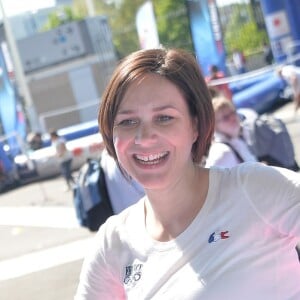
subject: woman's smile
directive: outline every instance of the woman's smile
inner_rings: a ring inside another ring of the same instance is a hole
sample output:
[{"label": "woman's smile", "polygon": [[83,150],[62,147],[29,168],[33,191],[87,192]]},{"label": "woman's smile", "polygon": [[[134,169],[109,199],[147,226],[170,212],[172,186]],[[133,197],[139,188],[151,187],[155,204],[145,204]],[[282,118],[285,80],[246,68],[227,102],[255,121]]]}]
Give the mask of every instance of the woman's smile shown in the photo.
[{"label": "woman's smile", "polygon": [[154,154],[146,155],[140,155],[138,154],[134,155],[134,158],[140,163],[148,165],[152,165],[157,164],[162,161],[166,159],[169,153],[169,152],[166,151],[164,152]]}]

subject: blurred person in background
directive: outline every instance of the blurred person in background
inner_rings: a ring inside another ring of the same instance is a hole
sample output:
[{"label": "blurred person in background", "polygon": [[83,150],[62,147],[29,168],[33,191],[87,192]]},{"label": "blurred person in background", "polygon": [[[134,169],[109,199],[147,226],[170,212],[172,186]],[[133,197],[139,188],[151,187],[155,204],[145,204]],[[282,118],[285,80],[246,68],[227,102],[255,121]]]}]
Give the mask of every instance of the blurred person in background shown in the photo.
[{"label": "blurred person in background", "polygon": [[241,74],[246,72],[246,59],[242,51],[238,50],[239,49],[234,49],[233,53],[232,54],[232,61],[234,66],[237,73],[237,74]]},{"label": "blurred person in background", "polygon": [[264,59],[267,65],[271,65],[272,64],[274,60],[273,53],[271,47],[268,43],[264,42],[263,47],[263,49]]},{"label": "blurred person in background", "polygon": [[217,96],[212,99],[213,106],[215,114],[215,130],[214,139],[210,148],[209,153],[206,159],[206,167],[216,166],[223,167],[233,167],[240,163],[249,161],[253,162],[257,161],[256,157],[251,153],[249,148],[241,136],[241,127],[239,115],[237,113],[234,104],[224,96]]},{"label": "blurred person in background", "polygon": [[295,114],[296,114],[300,106],[300,67],[299,67],[292,65],[283,65],[285,66],[280,66],[277,70],[278,75],[282,78],[289,84],[292,89],[293,95],[293,101],[295,105]]},{"label": "blurred person in background", "polygon": [[51,130],[50,132],[50,136],[51,142],[56,151],[56,155],[59,161],[61,170],[61,173],[65,179],[66,183],[67,187],[66,185],[65,191],[67,191],[71,190],[73,184],[76,184],[72,175],[71,166],[73,158],[72,152],[68,150],[66,144],[66,140],[62,137],[59,136],[56,130]]},{"label": "blurred person in background", "polygon": [[32,132],[27,135],[27,142],[29,146],[30,150],[32,150],[34,151],[42,148],[43,146],[42,134],[39,132]]},{"label": "blurred person in background", "polygon": [[[216,80],[225,78],[225,74],[221,71],[219,70],[218,66],[214,65],[213,65],[211,66],[210,67],[210,76],[206,77],[206,81],[209,86],[211,85],[213,80]],[[232,100],[232,93],[229,87],[228,83],[223,83],[219,84],[210,86],[217,91],[222,94],[227,98],[231,100]]]}]

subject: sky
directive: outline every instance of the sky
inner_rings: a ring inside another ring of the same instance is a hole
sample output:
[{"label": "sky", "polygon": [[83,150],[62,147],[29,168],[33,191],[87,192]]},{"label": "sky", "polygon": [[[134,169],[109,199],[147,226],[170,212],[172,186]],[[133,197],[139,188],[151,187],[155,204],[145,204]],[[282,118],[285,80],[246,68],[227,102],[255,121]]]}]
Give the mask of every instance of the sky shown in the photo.
[{"label": "sky", "polygon": [[16,0],[0,0],[2,3],[5,12],[7,16],[10,16],[17,15],[23,12],[29,11],[33,11],[41,8],[50,7],[55,5],[55,0],[22,0],[24,1]]}]

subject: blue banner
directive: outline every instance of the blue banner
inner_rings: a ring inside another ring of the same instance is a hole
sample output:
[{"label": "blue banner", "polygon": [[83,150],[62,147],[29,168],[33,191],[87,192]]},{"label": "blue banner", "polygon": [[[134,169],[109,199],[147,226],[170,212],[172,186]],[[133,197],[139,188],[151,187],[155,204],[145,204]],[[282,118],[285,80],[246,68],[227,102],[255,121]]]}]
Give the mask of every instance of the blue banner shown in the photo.
[{"label": "blue banner", "polygon": [[13,170],[13,163],[12,159],[10,159],[6,152],[4,150],[4,144],[1,140],[0,142],[0,173],[2,175],[1,173],[4,172],[4,174]]},{"label": "blue banner", "polygon": [[25,139],[26,130],[25,119],[20,105],[18,105],[17,98],[14,87],[12,85],[8,75],[3,54],[1,47],[0,49],[0,116],[3,132],[7,137],[7,142],[11,150],[10,154],[14,156],[18,153],[20,145],[14,134],[18,134],[21,139]]},{"label": "blue banner", "polygon": [[[275,61],[280,63],[286,61],[286,59],[290,59],[291,57],[300,53],[300,17],[299,19],[300,9],[299,0],[275,0],[271,1],[267,0],[261,0],[261,5],[263,13],[264,13],[265,21],[275,60]],[[300,60],[298,59],[295,63],[300,66]]]},{"label": "blue banner", "polygon": [[193,43],[196,56],[199,64],[200,64],[202,71],[205,76],[209,75],[209,70],[211,65],[217,65],[219,69],[226,73],[226,54],[223,41],[221,26],[219,20],[218,9],[215,0],[187,0],[186,3],[189,16],[190,26]]}]

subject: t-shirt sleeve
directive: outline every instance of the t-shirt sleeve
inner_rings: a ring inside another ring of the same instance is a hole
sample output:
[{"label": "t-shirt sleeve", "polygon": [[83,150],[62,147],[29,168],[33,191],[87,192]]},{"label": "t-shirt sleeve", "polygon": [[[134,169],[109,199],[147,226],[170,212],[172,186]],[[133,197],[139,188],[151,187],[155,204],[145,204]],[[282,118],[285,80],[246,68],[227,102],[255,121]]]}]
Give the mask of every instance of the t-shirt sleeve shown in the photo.
[{"label": "t-shirt sleeve", "polygon": [[293,237],[300,238],[300,174],[286,169],[267,166],[259,163],[253,163],[249,164],[245,163],[240,169],[240,177],[243,188],[250,203],[259,216],[269,225],[282,234]]},{"label": "t-shirt sleeve", "polygon": [[119,278],[118,274],[114,274],[115,268],[111,267],[115,264],[111,261],[114,257],[116,261],[117,259],[112,252],[110,254],[109,248],[112,247],[111,241],[114,238],[108,238],[111,234],[109,228],[108,222],[105,222],[100,228],[95,237],[89,253],[84,260],[81,271],[79,283],[74,300],[91,300],[108,299],[106,300],[115,299],[125,299],[124,290]]}]

